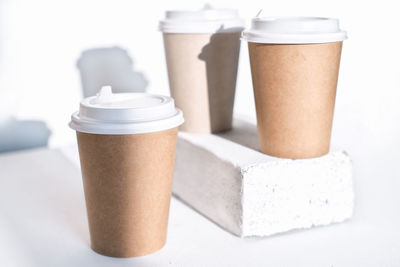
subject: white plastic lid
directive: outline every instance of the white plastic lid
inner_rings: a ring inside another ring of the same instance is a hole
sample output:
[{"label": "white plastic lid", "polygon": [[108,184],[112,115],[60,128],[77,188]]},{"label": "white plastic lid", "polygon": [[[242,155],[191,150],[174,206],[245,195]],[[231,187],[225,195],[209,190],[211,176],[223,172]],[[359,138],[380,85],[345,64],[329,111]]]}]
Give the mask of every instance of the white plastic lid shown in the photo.
[{"label": "white plastic lid", "polygon": [[121,93],[113,94],[110,86],[104,86],[96,96],[86,98],[81,101],[79,111],[72,114],[69,126],[73,129],[79,132],[98,134],[136,134],[160,131],[170,129],[181,125],[184,121],[182,113],[179,109],[175,108],[174,100],[170,97],[145,93]]},{"label": "white plastic lid", "polygon": [[231,32],[242,31],[244,27],[244,20],[240,19],[237,9],[221,9],[213,8],[209,5],[205,5],[203,9],[194,11],[186,10],[175,10],[166,12],[166,18],[162,21],[160,21],[159,26],[160,31],[167,33],[204,33],[227,32]]},{"label": "white plastic lid", "polygon": [[248,42],[278,44],[297,44],[320,43],[326,43],[342,41],[348,38],[346,32],[341,30],[339,26],[339,20],[333,18],[311,17],[257,17],[252,19],[252,24],[250,29],[246,30],[242,33],[242,38]]}]

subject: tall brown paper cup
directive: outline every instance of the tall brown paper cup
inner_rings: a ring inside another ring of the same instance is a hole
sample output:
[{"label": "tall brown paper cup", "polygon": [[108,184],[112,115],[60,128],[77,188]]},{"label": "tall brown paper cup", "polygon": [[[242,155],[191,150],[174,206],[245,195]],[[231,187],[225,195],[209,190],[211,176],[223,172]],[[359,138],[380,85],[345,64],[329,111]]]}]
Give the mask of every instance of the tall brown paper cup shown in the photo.
[{"label": "tall brown paper cup", "polygon": [[175,100],[177,105],[185,114],[186,121],[179,129],[189,132],[206,133],[225,131],[231,129],[232,125],[232,119],[237,73],[240,44],[240,32],[232,33],[204,34],[164,34],[164,42],[169,82],[171,91],[171,95]]},{"label": "tall brown paper cup", "polygon": [[319,43],[304,43],[288,44],[252,42],[252,35],[248,41],[249,52],[256,109],[260,150],[268,155],[285,158],[309,158],[321,156],[329,152],[332,125],[339,68],[342,46],[342,41]]},{"label": "tall brown paper cup", "polygon": [[224,9],[215,9],[207,6],[203,9],[198,11],[168,11],[165,20],[161,22],[160,28],[163,32],[164,44],[171,96],[175,99],[177,107],[183,110],[185,117],[185,122],[179,129],[183,131],[197,133],[214,133],[229,130],[232,126],[232,117],[235,94],[240,44],[240,35],[243,28],[243,21],[239,18],[236,10]]},{"label": "tall brown paper cup", "polygon": [[93,250],[101,254],[116,257],[128,257],[145,255],[157,251],[165,245],[169,209],[177,133],[177,128],[164,131],[144,134],[122,135],[101,135],[82,133],[78,132],[77,135],[83,180],[91,240],[91,246]]},{"label": "tall brown paper cup", "polygon": [[177,138],[177,128],[183,121],[182,113],[175,108],[173,99],[167,97],[140,93],[112,94],[110,87],[103,87],[98,96],[86,98],[81,103],[80,110],[72,115],[70,127],[76,129],[89,225],[91,244],[92,249],[101,254],[114,257],[131,257],[149,254],[158,250],[164,246],[166,238],[173,171]]}]

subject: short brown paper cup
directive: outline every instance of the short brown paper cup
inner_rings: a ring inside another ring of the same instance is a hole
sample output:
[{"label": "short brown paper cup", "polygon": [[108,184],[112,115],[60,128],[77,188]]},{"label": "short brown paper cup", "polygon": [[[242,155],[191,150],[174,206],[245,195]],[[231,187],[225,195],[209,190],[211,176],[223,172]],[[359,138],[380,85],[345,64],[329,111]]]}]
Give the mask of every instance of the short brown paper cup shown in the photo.
[{"label": "short brown paper cup", "polygon": [[92,249],[101,254],[114,257],[131,257],[149,254],[162,248],[165,244],[169,210],[177,134],[177,127],[169,130],[142,134],[116,135],[108,135],[92,134],[77,132],[79,150],[88,217]]}]

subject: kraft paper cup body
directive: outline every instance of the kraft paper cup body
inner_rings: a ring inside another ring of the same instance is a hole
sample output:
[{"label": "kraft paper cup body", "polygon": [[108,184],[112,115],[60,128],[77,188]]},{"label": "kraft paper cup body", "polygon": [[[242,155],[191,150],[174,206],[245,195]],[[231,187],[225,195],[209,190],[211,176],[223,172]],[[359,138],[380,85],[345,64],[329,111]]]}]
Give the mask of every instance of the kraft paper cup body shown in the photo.
[{"label": "kraft paper cup body", "polygon": [[171,96],[175,99],[177,107],[185,113],[185,122],[179,129],[183,131],[197,133],[214,133],[229,130],[232,126],[232,118],[237,75],[240,46],[240,35],[243,28],[243,21],[239,18],[236,10],[206,8],[199,11],[168,11],[165,20],[160,23],[160,29],[163,33],[164,44],[168,74]]},{"label": "kraft paper cup body", "polygon": [[130,257],[150,254],[162,248],[166,241],[166,237],[175,153],[177,134],[177,128],[144,134],[120,135],[100,135],[77,132],[77,136],[88,217],[92,249],[101,254],[116,257]]},{"label": "kraft paper cup body", "polygon": [[[339,68],[342,46],[342,42],[346,37],[345,32],[340,31],[336,19],[332,22],[322,18],[282,18],[284,24],[289,27],[286,31],[274,25],[267,25],[263,30],[253,25],[253,29],[243,33],[243,37],[248,41],[249,52],[257,116],[257,120],[260,150],[269,155],[284,158],[311,158],[321,156],[329,152],[332,125]],[[267,24],[270,20],[274,23],[279,24],[279,18],[266,18]],[[327,25],[323,26],[318,25],[320,20]],[[317,27],[319,32],[311,32]]]},{"label": "kraft paper cup body", "polygon": [[[114,122],[99,121],[97,126],[93,126],[94,121],[89,121],[85,114],[93,114],[93,111],[82,111],[82,105],[79,113],[73,115],[73,119],[70,125],[77,131],[77,137],[89,225],[91,244],[92,249],[101,254],[114,257],[131,257],[140,256],[152,253],[162,248],[166,242],[166,238],[171,190],[177,135],[177,128],[183,121],[182,115],[178,109],[175,121],[171,119],[174,115],[160,119],[158,127],[154,124],[143,125],[149,122],[144,120],[145,114],[138,116],[143,110],[150,111],[159,108],[158,104],[153,103],[149,109],[140,98],[133,105],[140,106],[139,111],[131,110],[131,118],[125,122],[120,121],[124,115],[119,117],[119,124],[128,124],[121,126]],[[119,108],[114,105],[111,112],[118,112]],[[120,100],[125,109],[130,105]],[[125,95],[149,95],[133,93]],[[106,110],[102,116],[108,116]]]}]

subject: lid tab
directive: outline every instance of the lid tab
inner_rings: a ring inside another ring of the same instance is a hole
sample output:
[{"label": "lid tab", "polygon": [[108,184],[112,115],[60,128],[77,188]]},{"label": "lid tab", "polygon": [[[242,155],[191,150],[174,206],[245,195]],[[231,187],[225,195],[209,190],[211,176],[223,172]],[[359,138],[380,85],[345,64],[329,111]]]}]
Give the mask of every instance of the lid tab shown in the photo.
[{"label": "lid tab", "polygon": [[97,98],[95,100],[96,103],[99,104],[106,102],[111,102],[112,100],[113,93],[112,92],[112,87],[110,86],[103,86],[100,90],[98,94],[97,93]]}]

